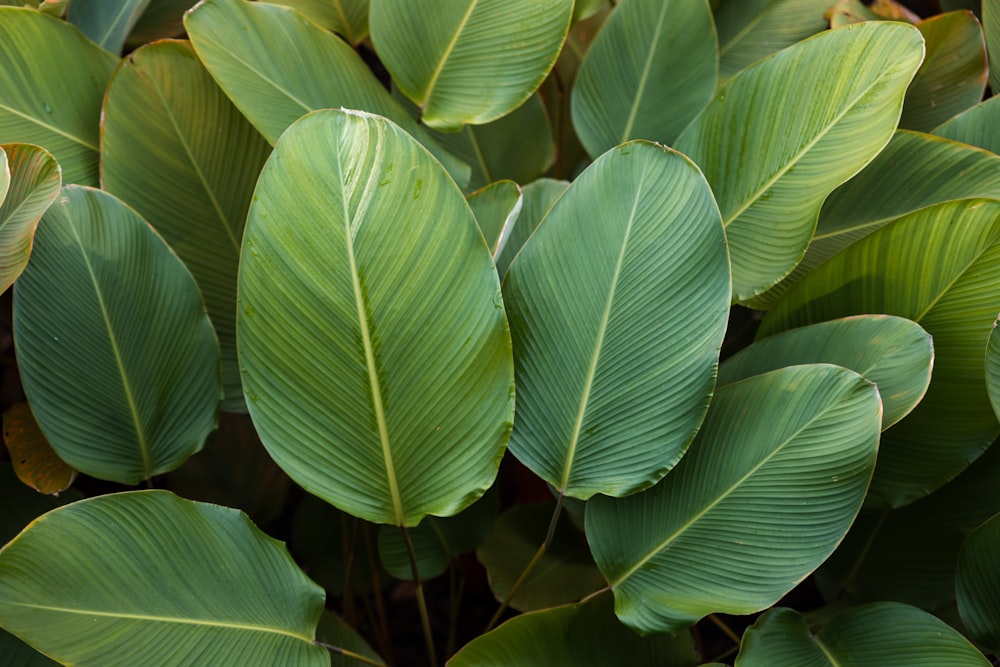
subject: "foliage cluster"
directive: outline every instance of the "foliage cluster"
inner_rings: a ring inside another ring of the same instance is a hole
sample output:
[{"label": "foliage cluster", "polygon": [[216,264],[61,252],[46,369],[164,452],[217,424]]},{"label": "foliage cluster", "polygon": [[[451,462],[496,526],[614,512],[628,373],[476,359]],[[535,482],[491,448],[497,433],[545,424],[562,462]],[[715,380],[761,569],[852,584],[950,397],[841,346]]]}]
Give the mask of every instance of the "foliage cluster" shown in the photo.
[{"label": "foliage cluster", "polygon": [[332,665],[366,664],[533,665],[988,665],[1000,646],[1000,447],[989,447],[1000,434],[1000,111],[989,53],[1000,58],[1000,1],[911,3],[816,0],[208,0],[26,0],[0,10],[0,277],[9,297],[3,426],[9,461],[0,461],[0,663],[15,665]]}]

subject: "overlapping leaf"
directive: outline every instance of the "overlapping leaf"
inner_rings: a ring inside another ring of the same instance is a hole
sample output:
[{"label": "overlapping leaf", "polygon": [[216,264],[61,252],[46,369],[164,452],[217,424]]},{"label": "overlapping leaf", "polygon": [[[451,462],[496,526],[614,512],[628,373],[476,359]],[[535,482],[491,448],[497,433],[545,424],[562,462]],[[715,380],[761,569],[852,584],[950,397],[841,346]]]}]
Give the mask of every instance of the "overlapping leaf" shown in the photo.
[{"label": "overlapping leaf", "polygon": [[1000,133],[994,131],[1000,121],[1000,96],[994,96],[949,120],[936,128],[934,134],[950,139],[986,149],[994,153],[1000,153]]},{"label": "overlapping leaf", "polygon": [[988,78],[991,89],[1000,91],[1000,69],[994,65],[1000,61],[1000,0],[982,0],[981,11],[986,43],[990,62],[993,66],[989,68]]},{"label": "overlapping leaf", "polygon": [[22,382],[33,412],[47,439],[63,460],[91,476],[132,484],[176,467],[199,448],[215,425],[221,395],[218,343],[192,276],[156,233],[135,212],[107,193],[79,186],[67,186],[44,215],[36,233],[31,262],[17,282],[14,295],[14,334]]},{"label": "overlapping leaf", "polygon": [[492,484],[509,432],[513,408],[513,372],[508,330],[497,278],[489,252],[465,199],[437,161],[407,134],[385,119],[358,112],[322,111],[308,116],[286,132],[264,168],[248,218],[240,269],[239,352],[250,413],[269,453],[302,487],[353,514],[376,522],[415,526],[425,514],[452,515],[470,504]]},{"label": "overlapping leaf", "polygon": [[523,103],[539,86],[554,64],[567,34],[573,10],[573,0],[428,0],[402,3],[391,0],[371,0],[370,31],[375,48],[399,89],[422,109],[422,121],[430,127],[446,130],[458,130],[466,123],[483,124],[505,115]]},{"label": "overlapping leaf", "polygon": [[767,667],[780,664],[801,667],[866,667],[872,665],[883,667],[987,667],[991,663],[958,632],[930,614],[903,604],[883,602],[851,608],[837,615],[817,633],[813,634],[802,616],[792,609],[778,608],[768,611],[745,633],[740,652],[735,663],[736,667]]},{"label": "overlapping leaf", "polygon": [[956,598],[962,620],[973,639],[996,651],[1000,644],[1000,515],[996,515],[968,535],[961,550],[956,571]]},{"label": "overlapping leaf", "polygon": [[918,325],[903,318],[881,315],[865,315],[836,320],[790,330],[761,340],[726,360],[719,368],[718,384],[722,385],[787,366],[811,363],[829,363],[851,369],[877,385],[883,405],[882,430],[896,423],[912,410],[925,394],[930,380],[934,354],[931,336]]},{"label": "overlapping leaf", "polygon": [[522,188],[522,204],[521,209],[496,257],[497,270],[501,278],[505,276],[512,261],[528,239],[545,217],[554,204],[563,194],[569,185],[568,181],[544,178],[528,184]]},{"label": "overlapping leaf", "polygon": [[468,202],[474,214],[492,255],[496,258],[503,248],[512,231],[522,207],[523,199],[520,187],[514,181],[504,180],[494,183],[471,194],[468,198]]},{"label": "overlapping leaf", "polygon": [[70,5],[67,14],[67,20],[75,25],[89,38],[99,46],[114,54],[119,54],[129,33],[146,8],[150,5],[151,0],[120,0],[116,1],[100,0],[77,0]]},{"label": "overlapping leaf", "polygon": [[3,413],[3,438],[9,452],[15,472],[20,480],[40,493],[56,495],[67,489],[75,479],[77,472],[60,459],[39,429],[28,404],[22,402],[16,403]]},{"label": "overlapping leaf", "polygon": [[268,0],[273,4],[283,5],[295,9],[323,27],[333,31],[342,36],[355,46],[364,40],[368,34],[369,0]]},{"label": "overlapping leaf", "polygon": [[103,93],[117,59],[85,38],[77,28],[61,20],[27,8],[0,7],[0,144],[18,142],[38,145],[47,149],[61,165],[64,182],[98,185],[99,118]]},{"label": "overlapping leaf", "polygon": [[585,499],[594,494],[624,495],[654,484],[676,463],[697,431],[711,396],[719,350],[726,325],[730,292],[725,240],[716,205],[701,173],[686,157],[653,143],[638,141],[625,144],[601,156],[560,198],[513,262],[504,282],[517,368],[518,409],[509,449],[519,460],[565,495]]},{"label": "overlapping leaf", "polygon": [[715,29],[707,0],[624,0],[616,8],[590,47],[579,70],[572,92],[572,118],[577,134],[590,155],[596,157],[613,147],[631,139],[648,139],[669,145],[708,101],[715,89],[718,65]]},{"label": "overlapping leaf", "polygon": [[678,139],[674,147],[698,163],[713,188],[725,223],[732,261],[734,300],[746,300],[761,292],[789,273],[801,258],[812,235],[820,206],[828,194],[867,164],[889,140],[897,123],[905,90],[923,57],[922,39],[916,28],[898,23],[863,23],[817,35],[758,63],[727,82]]},{"label": "overlapping leaf", "polygon": [[863,500],[875,461],[882,408],[875,387],[851,371],[826,364],[789,367],[719,388],[697,440],[675,469],[658,486],[620,500],[597,496],[589,502],[586,517],[587,534],[595,560],[615,591],[617,617],[641,632],[678,631],[711,612],[745,614],[768,607],[799,582],[828,556],[849,528]]},{"label": "overlapping leaf", "polygon": [[507,622],[499,628],[472,641],[447,663],[449,667],[473,667],[517,665],[525,667],[576,667],[580,665],[606,665],[625,664],[637,667],[694,667],[698,662],[691,634],[681,633],[675,636],[661,635],[641,638],[614,619],[610,596],[605,595],[583,603],[559,607],[521,615]]},{"label": "overlapping leaf", "polygon": [[40,147],[27,144],[8,144],[0,148],[4,155],[3,174],[9,178],[3,188],[5,194],[0,205],[0,290],[6,290],[23,271],[29,259],[35,230],[42,215],[55,199],[61,185],[61,171],[53,156]]},{"label": "overlapping leaf", "polygon": [[444,152],[390,95],[355,51],[340,39],[289,8],[242,0],[205,0],[185,16],[185,26],[200,60],[236,106],[272,145],[291,123],[310,111],[327,108],[357,109],[386,116],[423,143],[437,156],[461,185],[468,180],[469,167]]},{"label": "overlapping leaf", "polygon": [[715,15],[715,22],[718,29],[720,78],[724,80],[761,59],[825,29],[826,25],[824,14],[832,0],[730,0],[723,3]]},{"label": "overlapping leaf", "polygon": [[925,39],[927,51],[926,57],[907,91],[899,126],[903,128],[928,132],[947,120],[979,103],[984,93],[987,81],[986,52],[982,28],[972,11],[961,11],[934,16],[916,25]]},{"label": "overlapping leaf", "polygon": [[917,499],[948,481],[982,453],[1000,432],[987,394],[984,369],[987,340],[1000,298],[1000,203],[988,200],[963,200],[931,206],[904,217],[861,240],[821,265],[785,294],[763,322],[760,333],[766,335],[797,326],[860,313],[884,313],[910,318],[934,337],[935,369],[927,394],[919,406],[902,421],[884,434],[870,500],[878,505],[899,506]]},{"label": "overlapping leaf", "polygon": [[163,41],[137,49],[122,63],[111,81],[104,107],[101,172],[104,188],[135,208],[159,231],[196,278],[221,344],[226,410],[245,410],[236,355],[236,280],[243,225],[259,172],[271,148],[234,107],[198,61],[189,42]]},{"label": "overlapping leaf", "polygon": [[195,664],[241,667],[248,665],[330,665],[327,651],[312,642],[323,603],[323,592],[296,567],[284,546],[263,534],[237,510],[184,500],[165,491],[141,491],[94,498],[57,509],[40,518],[0,552],[0,625],[64,664],[123,667],[147,663],[152,655],[158,665],[179,667]]},{"label": "overlapping leaf", "polygon": [[786,292],[812,270],[846,247],[904,215],[931,205],[957,199],[976,197],[1000,198],[1000,158],[983,151],[925,134],[908,131],[899,131],[880,154],[859,174],[832,193],[824,203],[813,239],[805,255],[793,272],[777,285],[747,303],[755,308],[770,308]]},{"label": "overlapping leaf", "polygon": [[995,414],[1000,420],[1000,334],[997,333],[997,328],[998,322],[994,322],[993,326],[989,335],[986,356],[986,374],[987,390]]}]

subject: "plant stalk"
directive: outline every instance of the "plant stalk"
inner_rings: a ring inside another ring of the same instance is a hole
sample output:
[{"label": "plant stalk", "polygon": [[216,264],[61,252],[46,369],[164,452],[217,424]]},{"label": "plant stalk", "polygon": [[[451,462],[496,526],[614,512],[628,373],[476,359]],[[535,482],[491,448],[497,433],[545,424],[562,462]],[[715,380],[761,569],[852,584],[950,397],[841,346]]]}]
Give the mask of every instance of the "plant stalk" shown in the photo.
[{"label": "plant stalk", "polygon": [[432,631],[421,579],[419,573],[415,549],[406,526],[400,526],[402,531],[410,559],[412,577],[416,587],[416,596],[426,642],[428,659],[432,667],[438,664]]},{"label": "plant stalk", "polygon": [[375,667],[385,667],[385,663],[371,659],[365,656],[343,648],[318,641],[314,643],[332,652],[368,665],[371,665]]}]

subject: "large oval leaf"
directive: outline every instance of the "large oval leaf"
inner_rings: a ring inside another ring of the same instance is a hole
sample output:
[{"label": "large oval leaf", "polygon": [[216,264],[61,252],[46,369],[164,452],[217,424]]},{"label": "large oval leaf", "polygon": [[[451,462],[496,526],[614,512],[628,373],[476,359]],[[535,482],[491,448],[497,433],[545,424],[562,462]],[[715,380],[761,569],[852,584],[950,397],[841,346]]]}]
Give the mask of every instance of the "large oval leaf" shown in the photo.
[{"label": "large oval leaf", "polygon": [[372,0],[370,12],[371,37],[380,58],[401,91],[421,108],[423,122],[436,129],[456,130],[466,123],[483,124],[505,115],[524,102],[539,86],[554,64],[567,34],[573,10],[573,0],[430,0],[403,2],[392,0]]},{"label": "large oval leaf", "polygon": [[521,189],[514,181],[503,180],[496,182],[473,193],[467,199],[492,255],[496,258],[503,249],[521,210],[523,201]]},{"label": "large oval leaf", "polygon": [[502,279],[506,274],[512,261],[555,203],[564,193],[569,185],[568,181],[545,178],[530,183],[522,188],[522,205],[517,217],[513,220],[506,237],[496,256],[496,268]]},{"label": "large oval leaf", "polygon": [[6,194],[0,206],[0,291],[5,291],[23,271],[28,262],[35,230],[42,215],[55,199],[61,186],[61,169],[51,154],[39,147],[27,144],[10,144],[0,147],[5,155],[4,170],[9,176],[9,187],[4,188]]},{"label": "large oval leaf", "polygon": [[241,667],[249,665],[330,665],[327,651],[312,642],[323,603],[324,593],[299,570],[283,545],[263,534],[237,510],[184,500],[166,491],[140,491],[98,497],[54,510],[40,518],[0,552],[0,625],[64,664],[109,667],[147,664],[153,655],[157,665],[181,667],[196,664]]},{"label": "large oval leaf", "polygon": [[513,370],[506,318],[490,253],[461,192],[430,154],[401,129],[385,119],[358,112],[324,111],[309,115],[284,134],[263,171],[248,218],[240,270],[239,352],[250,413],[271,456],[304,488],[352,514],[376,522],[413,526],[426,514],[452,515],[470,504],[492,484],[509,432],[513,408]]},{"label": "large oval leaf", "polygon": [[323,27],[333,31],[342,36],[352,44],[356,46],[368,36],[369,0],[268,0],[273,4],[284,5],[295,9]]},{"label": "large oval leaf", "polygon": [[811,632],[804,617],[791,609],[779,608],[768,611],[745,633],[739,655],[735,663],[736,667],[771,667],[775,665],[794,665],[798,667],[913,667],[987,667],[991,663],[958,632],[930,614],[910,606],[887,601],[851,608],[837,615],[816,634]]},{"label": "large oval leaf", "polygon": [[596,493],[621,496],[654,484],[678,461],[699,428],[713,388],[718,355],[727,322],[730,293],[725,237],[711,192],[697,168],[682,155],[647,141],[627,143],[599,158],[561,197],[513,262],[504,283],[512,330],[519,406],[509,449],[519,460],[565,495],[585,499]]},{"label": "large oval leaf", "polygon": [[771,286],[794,268],[810,241],[821,204],[828,194],[867,164],[890,139],[898,121],[904,92],[922,59],[923,47],[919,31],[905,24],[880,22],[860,24],[822,33],[756,64],[729,81],[677,140],[675,147],[693,159],[703,170],[716,195],[724,221],[732,259],[734,300],[746,300]]},{"label": "large oval leaf", "polygon": [[987,394],[984,369],[987,340],[1000,298],[1000,203],[986,200],[959,200],[930,207],[904,217],[846,249],[812,272],[788,292],[763,321],[760,334],[767,335],[785,329],[859,313],[885,313],[913,319],[934,337],[935,369],[926,397],[905,419],[884,434],[870,499],[875,504],[897,507],[917,499],[948,481],[979,456],[1000,432]]},{"label": "large oval leaf", "polygon": [[624,665],[632,667],[692,667],[698,664],[694,643],[689,633],[668,636],[638,637],[614,618],[610,596],[604,595],[587,602],[544,610],[519,616],[505,623],[499,628],[472,641],[448,662],[448,667],[503,667],[515,665],[519,667],[577,667],[584,664],[593,667]]},{"label": "large oval leaf", "polygon": [[577,75],[572,94],[572,118],[577,134],[590,155],[596,157],[613,147],[631,139],[648,139],[669,145],[707,102],[714,92],[717,75],[717,54],[715,30],[707,0],[624,0],[613,12],[590,47]]},{"label": "large oval leaf", "polygon": [[218,343],[192,276],[164,242],[135,212],[107,193],[79,186],[68,186],[44,215],[36,233],[32,259],[14,289],[14,334],[21,378],[33,412],[47,438],[62,459],[80,471],[99,478],[133,484],[176,467],[197,450],[214,426],[221,396]]},{"label": "large oval leaf", "polygon": [[754,308],[769,308],[806,274],[846,247],[906,214],[931,205],[951,200],[975,197],[1000,198],[1000,158],[987,152],[929,135],[908,131],[898,131],[883,151],[859,174],[832,193],[823,204],[814,236],[804,257],[792,273],[771,289],[748,302]]},{"label": "large oval leaf", "polygon": [[982,28],[972,11],[959,11],[934,16],[916,25],[925,39],[927,56],[914,78],[907,92],[899,125],[904,128],[928,132],[947,120],[979,103],[985,91],[987,80],[986,51]]},{"label": "large oval leaf", "polygon": [[962,620],[972,638],[996,651],[1000,645],[1000,513],[973,531],[966,539],[960,554],[956,571],[956,598]]},{"label": "large oval leaf", "polygon": [[596,561],[615,592],[617,617],[641,632],[678,631],[711,612],[746,614],[770,606],[821,563],[844,536],[860,507],[874,466],[882,410],[875,387],[853,372],[830,364],[789,367],[719,388],[694,446],[664,481],[647,491],[623,499],[592,498],[586,514],[587,535]]},{"label": "large oval leaf", "polygon": [[104,105],[101,172],[104,188],[130,204],[161,233],[195,276],[220,341],[226,410],[245,410],[236,355],[236,280],[243,225],[259,172],[271,148],[234,107],[198,61],[189,42],[163,41],[137,49],[124,60],[111,81]]},{"label": "large oval leaf", "polygon": [[0,143],[22,142],[42,146],[52,153],[61,166],[64,182],[98,185],[98,153],[100,108],[105,86],[118,59],[85,38],[79,30],[63,21],[28,8],[0,7]]},{"label": "large oval leaf", "polygon": [[109,2],[105,0],[77,0],[70,5],[67,14],[67,20],[77,26],[89,38],[99,46],[113,54],[120,54],[127,35],[152,0],[119,0],[115,2]]},{"label": "large oval leaf", "polygon": [[937,127],[934,131],[936,135],[982,148],[995,153],[1000,153],[1000,133],[994,131],[1000,121],[1000,96],[995,96],[978,104]]},{"label": "large oval leaf", "polygon": [[[983,0],[981,7],[982,17],[986,43],[990,63],[994,65],[1000,61],[1000,0]],[[991,89],[1000,90],[1000,68],[991,65],[988,74],[988,79]]]},{"label": "large oval leaf", "polygon": [[290,8],[242,0],[204,0],[185,16],[184,24],[200,60],[236,106],[272,145],[291,123],[310,111],[327,108],[350,108],[380,114],[390,118],[431,150],[461,185],[468,180],[469,167],[447,154],[386,90],[355,51],[340,39]]},{"label": "large oval leaf", "polygon": [[831,4],[831,0],[725,0],[714,15],[718,33],[720,58],[719,62],[720,78],[727,79],[761,59],[825,29],[827,22],[823,15]]},{"label": "large oval leaf", "polygon": [[794,329],[761,340],[726,360],[719,368],[718,384],[722,385],[787,366],[811,363],[829,363],[851,369],[877,385],[883,405],[882,430],[888,428],[909,413],[925,394],[930,381],[934,355],[932,339],[919,325],[903,318],[881,315],[861,315]]}]

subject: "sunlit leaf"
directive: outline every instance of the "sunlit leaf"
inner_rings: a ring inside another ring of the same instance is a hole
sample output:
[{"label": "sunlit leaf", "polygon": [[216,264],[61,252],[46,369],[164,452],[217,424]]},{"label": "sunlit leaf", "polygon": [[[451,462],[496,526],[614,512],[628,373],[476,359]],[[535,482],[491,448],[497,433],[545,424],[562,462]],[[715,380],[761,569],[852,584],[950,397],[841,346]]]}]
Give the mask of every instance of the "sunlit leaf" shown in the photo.
[{"label": "sunlit leaf", "polygon": [[61,171],[53,156],[43,149],[29,144],[8,144],[0,148],[5,155],[3,173],[9,176],[9,187],[2,188],[6,193],[0,206],[0,291],[6,290],[23,271],[29,259],[35,230],[42,215],[55,199],[61,185]]}]

